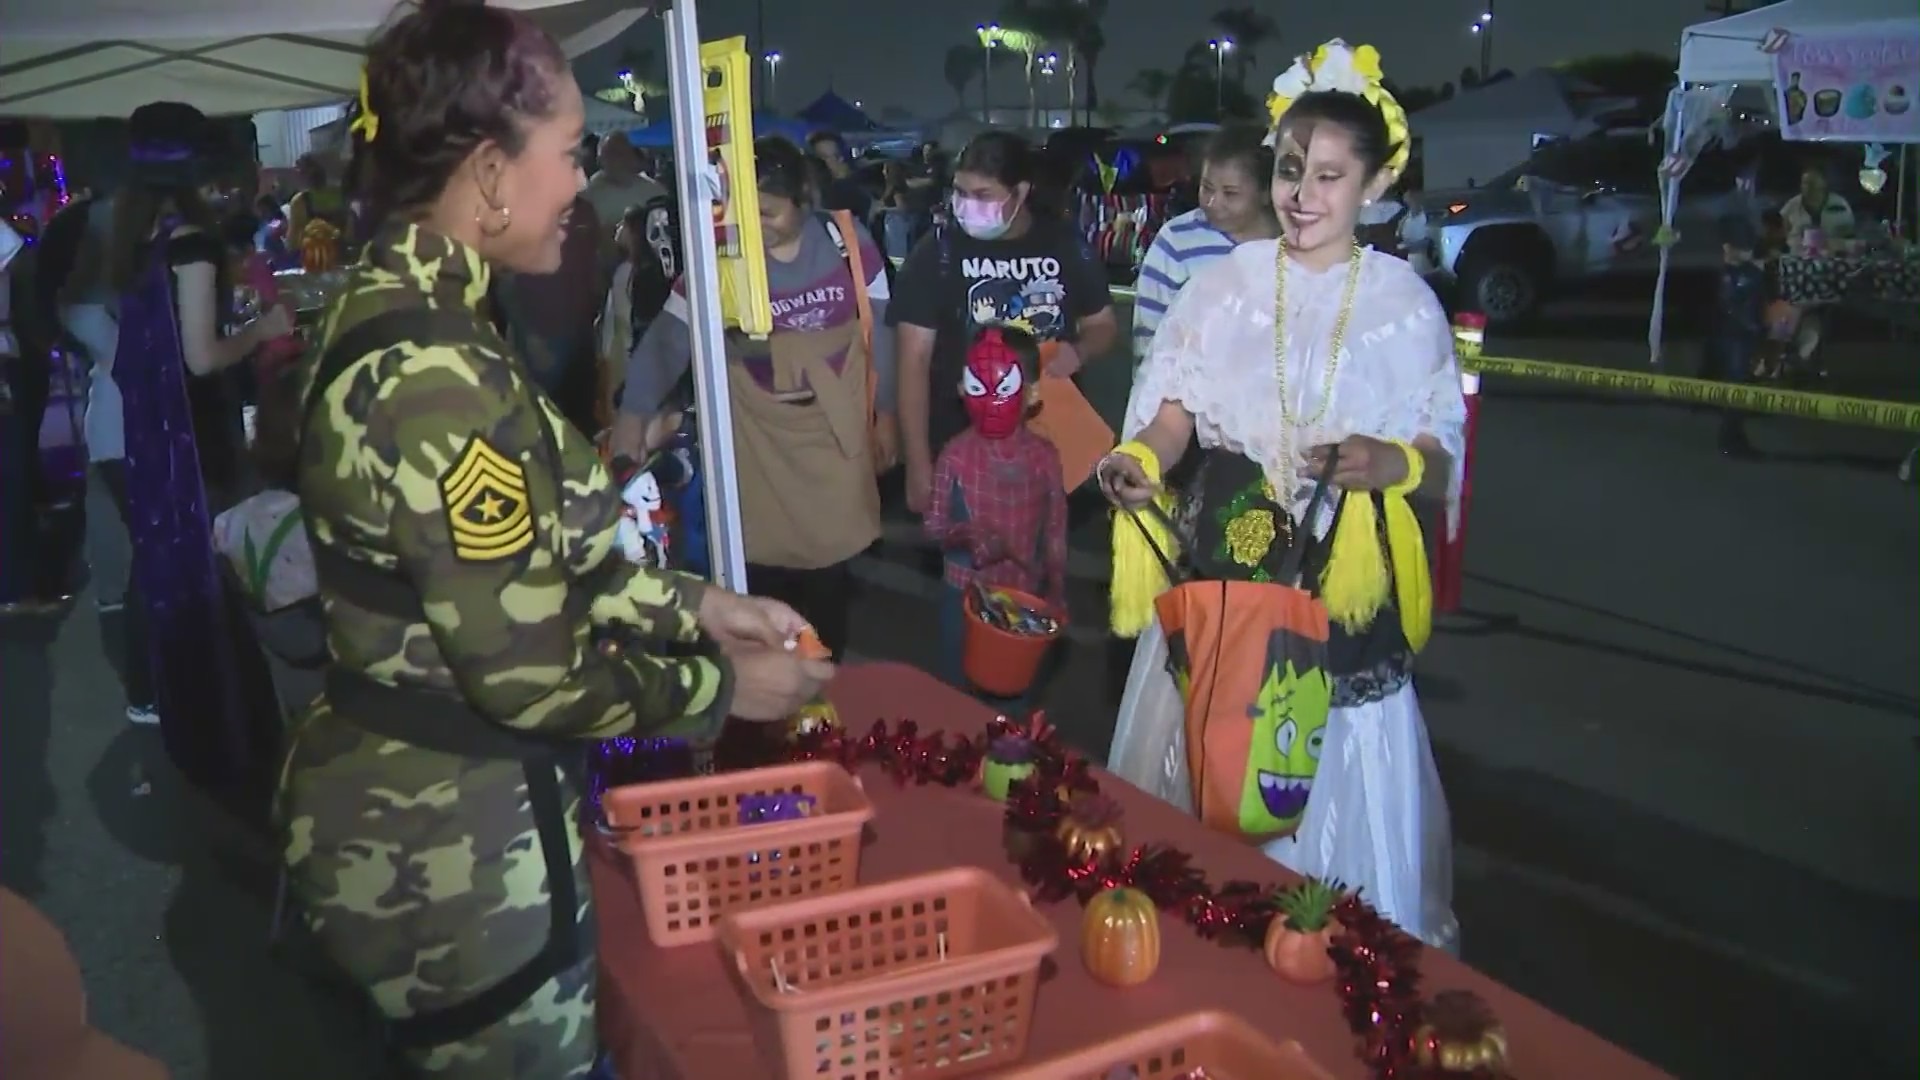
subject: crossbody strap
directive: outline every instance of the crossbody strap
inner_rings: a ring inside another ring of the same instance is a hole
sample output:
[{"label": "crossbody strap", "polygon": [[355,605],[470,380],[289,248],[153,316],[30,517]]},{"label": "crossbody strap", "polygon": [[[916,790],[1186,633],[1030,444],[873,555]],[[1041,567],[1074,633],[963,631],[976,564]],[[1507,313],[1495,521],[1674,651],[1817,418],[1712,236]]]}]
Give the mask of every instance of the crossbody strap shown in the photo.
[{"label": "crossbody strap", "polygon": [[875,321],[862,258],[851,212],[844,210],[836,210],[828,213],[823,222],[850,272],[868,372],[867,387],[867,419],[871,428],[877,413],[877,393],[878,377],[873,365],[873,345],[875,333]]},{"label": "crossbody strap", "polygon": [[366,357],[406,344],[424,346],[461,343],[471,338],[474,323],[471,314],[427,307],[407,307],[377,313],[349,328],[325,348],[303,404],[300,437],[304,439],[327,392],[340,377]]}]

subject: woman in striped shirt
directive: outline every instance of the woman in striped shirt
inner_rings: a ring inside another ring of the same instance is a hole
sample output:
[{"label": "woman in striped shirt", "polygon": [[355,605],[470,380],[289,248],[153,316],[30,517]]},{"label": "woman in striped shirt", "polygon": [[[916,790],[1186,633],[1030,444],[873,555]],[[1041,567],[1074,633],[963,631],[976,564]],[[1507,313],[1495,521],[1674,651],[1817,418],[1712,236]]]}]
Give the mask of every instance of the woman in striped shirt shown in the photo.
[{"label": "woman in striped shirt", "polygon": [[1168,306],[1198,268],[1232,251],[1241,242],[1278,237],[1279,227],[1267,190],[1273,167],[1273,150],[1264,144],[1265,130],[1255,125],[1229,125],[1218,130],[1205,145],[1200,186],[1200,208],[1170,219],[1159,231],[1143,263],[1137,283],[1132,339],[1136,362],[1145,357]]}]

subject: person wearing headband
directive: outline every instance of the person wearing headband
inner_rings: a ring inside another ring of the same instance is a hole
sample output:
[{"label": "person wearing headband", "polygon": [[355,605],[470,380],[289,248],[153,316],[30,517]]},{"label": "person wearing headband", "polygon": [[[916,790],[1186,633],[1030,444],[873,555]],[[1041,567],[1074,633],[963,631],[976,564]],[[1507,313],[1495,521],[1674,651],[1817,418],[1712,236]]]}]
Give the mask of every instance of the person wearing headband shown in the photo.
[{"label": "person wearing headband", "polygon": [[[815,697],[834,669],[785,648],[805,625],[789,607],[627,561],[617,551],[622,502],[590,439],[568,423],[486,318],[488,285],[500,270],[545,275],[560,267],[568,214],[582,186],[583,99],[559,44],[520,11],[457,0],[411,4],[371,42],[351,126],[355,176],[376,218],[369,241],[330,309],[320,353],[303,366],[298,489],[327,624],[326,690],[294,724],[279,796],[290,898],[333,968],[368,994],[391,1048],[411,1074],[456,1080],[590,1077],[596,1068],[594,918],[578,822],[577,766],[590,741],[635,734],[712,738],[725,718],[784,722]],[[592,643],[595,632],[617,632],[627,647],[603,651]]]},{"label": "person wearing headband", "polygon": [[[1457,497],[1465,412],[1449,324],[1435,296],[1404,260],[1359,247],[1354,233],[1364,207],[1387,191],[1406,164],[1410,147],[1405,117],[1382,83],[1375,50],[1334,41],[1298,63],[1275,83],[1271,196],[1282,234],[1277,240],[1250,240],[1197,272],[1168,309],[1141,367],[1126,413],[1123,446],[1098,469],[1105,492],[1121,508],[1160,511],[1116,515],[1112,613],[1116,633],[1141,635],[1108,766],[1127,780],[1185,806],[1197,804],[1187,764],[1185,703],[1167,668],[1167,638],[1152,615],[1154,594],[1168,584],[1157,563],[1137,550],[1148,538],[1180,553],[1199,577],[1260,582],[1286,579],[1273,570],[1298,531],[1311,530],[1306,587],[1322,600],[1332,631],[1324,643],[1331,707],[1269,731],[1290,770],[1261,776],[1255,797],[1281,826],[1265,851],[1298,872],[1354,887],[1405,930],[1436,946],[1452,942],[1449,820],[1411,679],[1413,657],[1430,632],[1431,591],[1413,501],[1451,509]],[[1160,486],[1197,436],[1204,458],[1181,492]],[[1311,520],[1302,520],[1319,477],[1329,474],[1333,492]],[[1264,687],[1215,688],[1253,702],[1268,700]]]},{"label": "person wearing headband", "polygon": [[84,242],[63,291],[66,324],[88,351],[95,373],[86,423],[96,470],[126,527],[133,555],[123,625],[128,720],[158,725],[168,754],[187,780],[252,819],[263,815],[279,724],[250,697],[214,549],[210,519],[238,497],[243,484],[241,398],[233,369],[262,345],[293,331],[291,313],[277,307],[236,328],[226,248],[200,192],[206,175],[207,120],[196,108],[162,101],[136,108],[128,120],[128,169],[113,202],[104,243]]}]

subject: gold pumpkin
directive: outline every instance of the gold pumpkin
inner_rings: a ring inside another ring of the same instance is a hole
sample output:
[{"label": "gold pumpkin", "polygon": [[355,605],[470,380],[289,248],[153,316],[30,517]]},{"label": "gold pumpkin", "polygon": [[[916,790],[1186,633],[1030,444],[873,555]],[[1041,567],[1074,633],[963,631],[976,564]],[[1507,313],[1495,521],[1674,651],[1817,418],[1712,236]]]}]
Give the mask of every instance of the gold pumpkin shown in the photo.
[{"label": "gold pumpkin", "polygon": [[1414,1056],[1418,1063],[1445,1073],[1506,1075],[1508,1047],[1506,1034],[1485,1002],[1469,991],[1448,990],[1436,994],[1423,1010],[1426,1020],[1417,1030],[1414,1039]]},{"label": "gold pumpkin", "polygon": [[1056,834],[1071,862],[1080,863],[1103,861],[1119,852],[1124,841],[1120,821],[1119,805],[1104,796],[1088,794],[1072,798],[1068,811],[1056,829]]},{"label": "gold pumpkin", "polygon": [[1140,890],[1116,886],[1096,895],[1087,905],[1083,919],[1081,948],[1083,961],[1088,971],[1096,980],[1115,987],[1135,986],[1149,979],[1157,969],[1161,950],[1159,911],[1149,896]]},{"label": "gold pumpkin", "polygon": [[818,732],[842,729],[836,708],[830,702],[823,698],[802,707],[789,723],[788,736],[790,741]]},{"label": "gold pumpkin", "polygon": [[300,239],[300,247],[303,270],[310,273],[323,273],[337,269],[340,259],[341,231],[331,223],[323,220],[308,222]]}]

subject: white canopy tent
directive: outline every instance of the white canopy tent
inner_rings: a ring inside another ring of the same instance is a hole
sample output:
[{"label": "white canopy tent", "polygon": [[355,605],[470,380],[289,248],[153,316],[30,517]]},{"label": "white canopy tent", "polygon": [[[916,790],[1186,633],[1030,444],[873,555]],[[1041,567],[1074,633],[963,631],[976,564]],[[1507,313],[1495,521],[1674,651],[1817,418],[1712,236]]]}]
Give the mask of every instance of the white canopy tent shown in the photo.
[{"label": "white canopy tent", "polygon": [[1529,159],[1538,137],[1575,138],[1599,129],[1599,120],[1609,111],[1633,104],[1630,100],[1607,97],[1595,86],[1550,69],[1539,68],[1461,93],[1420,110],[1417,120],[1422,177],[1427,190],[1470,187]]},{"label": "white canopy tent", "polygon": [[1879,23],[1911,26],[1916,18],[1916,7],[1912,0],[1783,0],[1774,4],[1687,28],[1682,34],[1678,76],[1681,85],[1753,81],[1771,84],[1774,72],[1773,58],[1760,46],[1774,29],[1794,34],[1841,30],[1871,34]]},{"label": "white canopy tent", "polygon": [[[124,117],[141,104],[161,100],[185,102],[215,116],[295,108],[351,98],[356,93],[364,42],[393,15],[396,0],[268,0],[252,5],[226,0],[17,0],[0,13],[0,115],[58,120]],[[610,41],[646,10],[626,0],[493,0],[500,5],[531,11],[561,42],[571,57]]]},{"label": "white canopy tent", "polygon": [[[1911,36],[1920,20],[1912,0],[1782,0],[1769,6],[1686,28],[1682,35],[1677,87],[1670,93],[1665,122],[1668,161],[1680,164],[1662,177],[1662,215],[1665,228],[1671,229],[1677,209],[1678,190],[1687,164],[1728,129],[1723,117],[1734,86],[1742,82],[1772,85],[1775,59],[1763,46],[1777,30],[1788,35],[1843,32],[1872,36]],[[1665,288],[1669,267],[1669,251],[1663,246],[1649,330],[1651,363],[1660,364]]]},{"label": "white canopy tent", "polygon": [[587,95],[584,100],[585,112],[585,127],[588,133],[601,136],[648,126],[648,117],[629,106],[623,106]]},{"label": "white canopy tent", "polygon": [[[319,5],[273,0],[252,8],[232,0],[173,0],[164,6],[151,0],[15,0],[0,17],[0,116],[60,119],[123,117],[143,102],[184,101],[211,115],[247,114],[351,98],[356,93],[364,42],[392,15],[394,0],[331,0]],[[726,377],[716,240],[708,215],[681,215],[697,401],[706,456],[705,482],[715,580],[742,592],[747,585],[733,458],[730,398]],[[573,57],[609,42],[653,7],[665,8],[674,139],[679,161],[694,162],[706,159],[705,86],[695,0],[673,0],[651,5],[633,0],[490,0],[535,13]],[[709,205],[721,189],[714,169],[675,169],[681,206]]]}]

